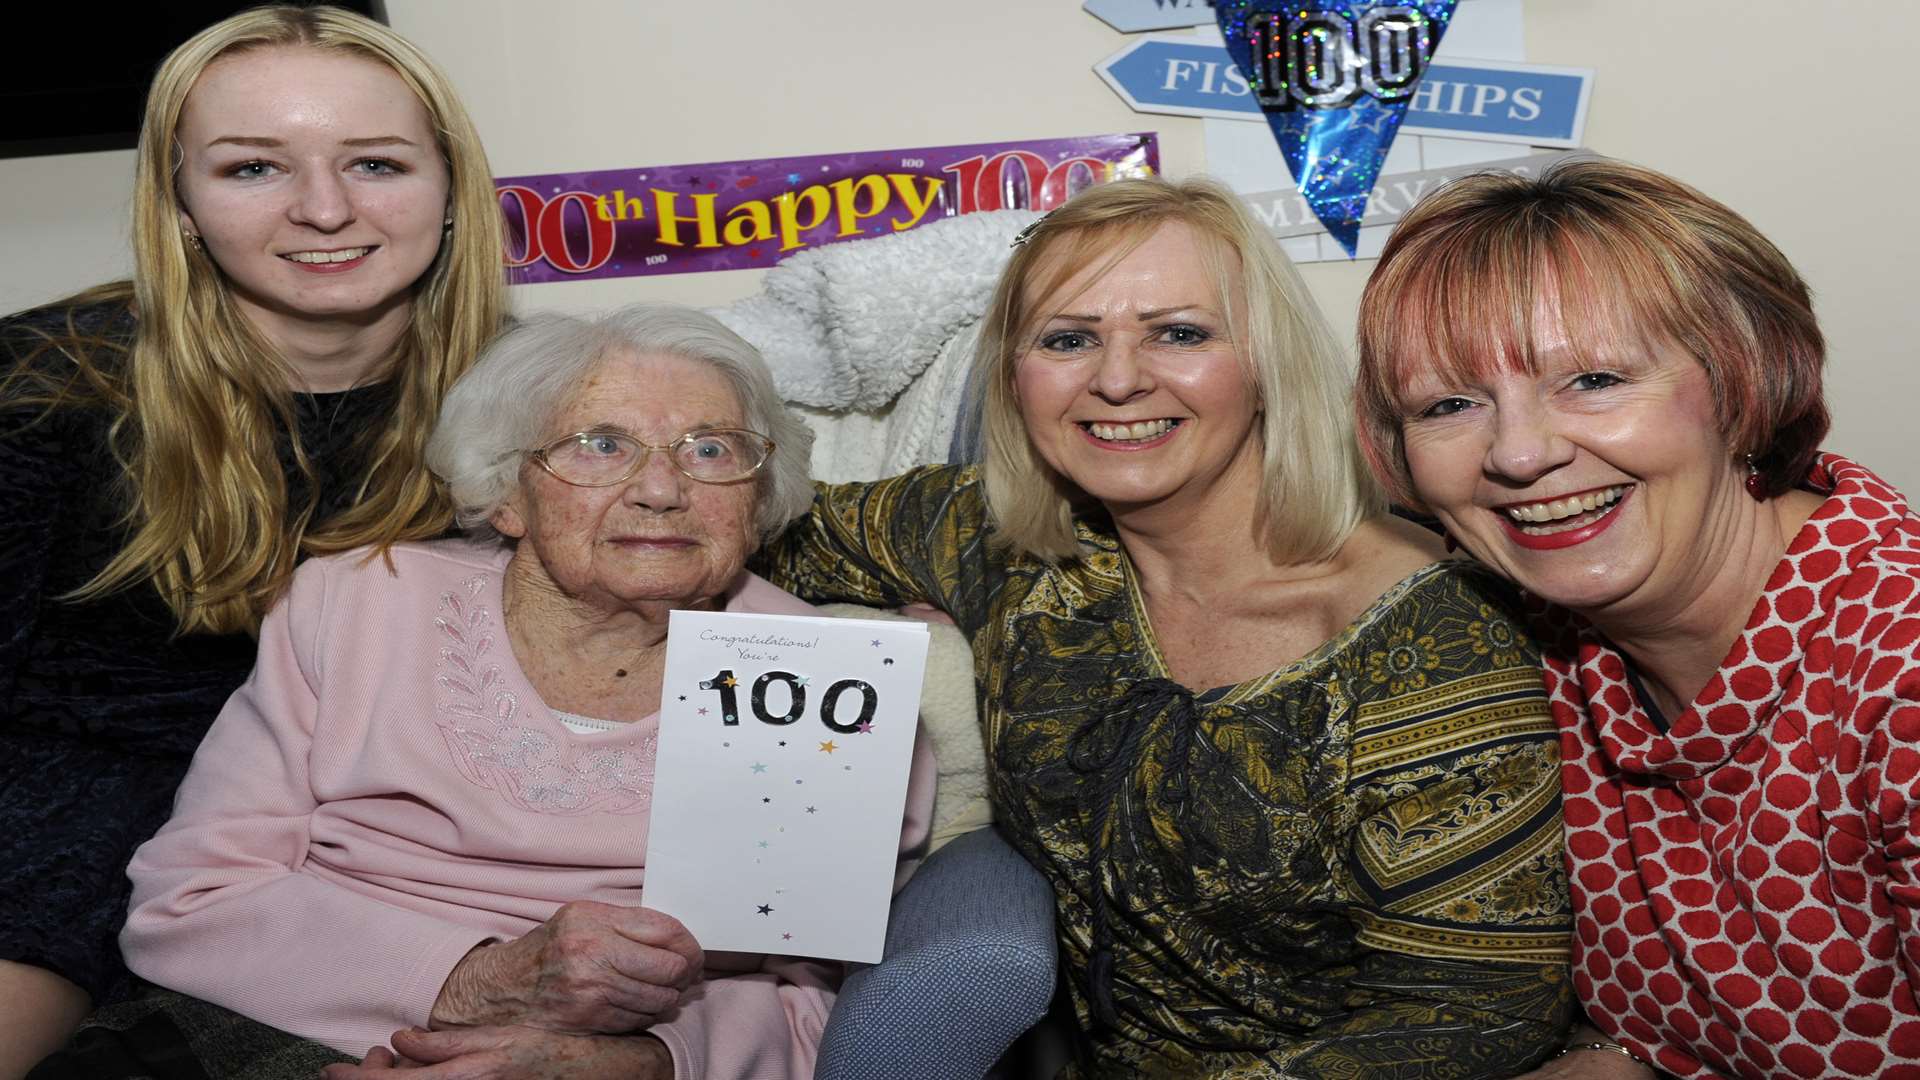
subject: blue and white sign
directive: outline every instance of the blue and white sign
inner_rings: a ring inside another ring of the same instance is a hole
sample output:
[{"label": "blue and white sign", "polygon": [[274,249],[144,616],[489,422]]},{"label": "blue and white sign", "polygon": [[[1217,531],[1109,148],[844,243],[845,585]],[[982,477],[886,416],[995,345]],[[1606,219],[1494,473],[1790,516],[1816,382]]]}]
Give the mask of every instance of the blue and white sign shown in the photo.
[{"label": "blue and white sign", "polygon": [[1117,30],[1128,33],[1215,24],[1215,12],[1210,0],[1084,0],[1083,9],[1106,22]]},{"label": "blue and white sign", "polygon": [[[1410,101],[1400,133],[1459,137],[1551,147],[1580,147],[1594,76],[1593,70],[1485,60],[1456,60],[1431,63]],[[1264,122],[1264,114],[1225,47],[1184,36],[1144,35],[1095,66],[1098,73],[1134,110],[1142,112]]]}]

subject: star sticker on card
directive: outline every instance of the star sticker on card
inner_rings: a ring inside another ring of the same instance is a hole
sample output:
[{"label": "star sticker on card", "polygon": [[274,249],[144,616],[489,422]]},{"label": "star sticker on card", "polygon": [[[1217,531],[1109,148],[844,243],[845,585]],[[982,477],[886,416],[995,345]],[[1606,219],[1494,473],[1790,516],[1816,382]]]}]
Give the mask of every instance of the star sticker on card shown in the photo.
[{"label": "star sticker on card", "polygon": [[838,748],[833,741],[830,740],[819,743],[819,750],[824,753],[831,754]]},{"label": "star sticker on card", "polygon": [[704,707],[697,708],[697,714],[703,716],[708,715],[708,709]]},{"label": "star sticker on card", "polygon": [[769,847],[769,842],[763,840],[758,842],[758,848],[765,849]]},{"label": "star sticker on card", "polygon": [[763,763],[755,763],[750,766],[752,773],[761,774],[767,771],[768,766]]},{"label": "star sticker on card", "polygon": [[770,905],[757,905],[757,913],[763,915],[770,915],[773,910]]},{"label": "star sticker on card", "polygon": [[804,675],[796,676],[796,684],[803,687],[809,684],[809,676]]},{"label": "star sticker on card", "polygon": [[872,639],[870,643],[872,647],[882,647],[882,641],[878,639]]},{"label": "star sticker on card", "polygon": [[813,806],[808,806],[805,812],[808,814],[813,814],[817,813],[817,807]]},{"label": "star sticker on card", "polygon": [[782,934],[782,940],[792,940],[793,935],[789,932]]},{"label": "star sticker on card", "polygon": [[863,721],[856,725],[856,731],[859,733],[871,733],[874,725],[869,721]]},{"label": "star sticker on card", "polygon": [[730,687],[734,687],[738,685],[738,680],[732,676],[728,676],[726,679],[722,680],[723,685]]}]

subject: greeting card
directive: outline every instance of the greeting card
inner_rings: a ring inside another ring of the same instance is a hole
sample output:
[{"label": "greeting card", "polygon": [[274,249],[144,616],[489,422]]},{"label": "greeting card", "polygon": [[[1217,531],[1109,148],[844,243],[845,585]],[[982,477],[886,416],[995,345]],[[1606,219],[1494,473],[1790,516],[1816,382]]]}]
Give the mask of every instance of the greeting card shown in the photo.
[{"label": "greeting card", "polygon": [[881,959],[929,640],[923,623],[674,610],[670,622],[643,903],[680,919],[706,950],[761,952],[871,962]]}]

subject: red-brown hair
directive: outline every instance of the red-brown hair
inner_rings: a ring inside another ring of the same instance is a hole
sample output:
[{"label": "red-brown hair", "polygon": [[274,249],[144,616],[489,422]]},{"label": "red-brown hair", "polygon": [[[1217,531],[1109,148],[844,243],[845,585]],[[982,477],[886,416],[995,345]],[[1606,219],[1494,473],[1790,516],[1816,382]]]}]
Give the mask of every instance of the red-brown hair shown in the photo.
[{"label": "red-brown hair", "polygon": [[1770,495],[1782,493],[1803,479],[1830,421],[1823,397],[1824,344],[1807,286],[1782,253],[1739,214],[1684,184],[1649,169],[1609,160],[1580,159],[1557,163],[1536,179],[1501,173],[1477,174],[1449,184],[1417,203],[1393,232],[1363,293],[1359,315],[1356,401],[1359,441],[1369,464],[1396,501],[1418,506],[1403,456],[1401,389],[1416,366],[1432,365],[1451,378],[1467,380],[1505,367],[1534,372],[1536,304],[1544,293],[1576,355],[1587,361],[1608,354],[1610,342],[1671,340],[1704,365],[1712,392],[1719,432],[1736,455],[1750,455]]}]

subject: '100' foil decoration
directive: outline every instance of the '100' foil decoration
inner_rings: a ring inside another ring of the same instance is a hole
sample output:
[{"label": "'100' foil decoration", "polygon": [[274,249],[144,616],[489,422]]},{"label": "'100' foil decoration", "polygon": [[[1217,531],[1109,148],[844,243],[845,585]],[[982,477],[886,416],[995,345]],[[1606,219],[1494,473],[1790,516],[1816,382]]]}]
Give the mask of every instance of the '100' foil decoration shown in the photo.
[{"label": "'100' foil decoration", "polygon": [[1417,3],[1317,2],[1313,0],[1215,0],[1216,15],[1230,52],[1261,106],[1304,198],[1333,237],[1353,256],[1366,203],[1410,101],[1452,16],[1456,0],[1423,0]]}]

